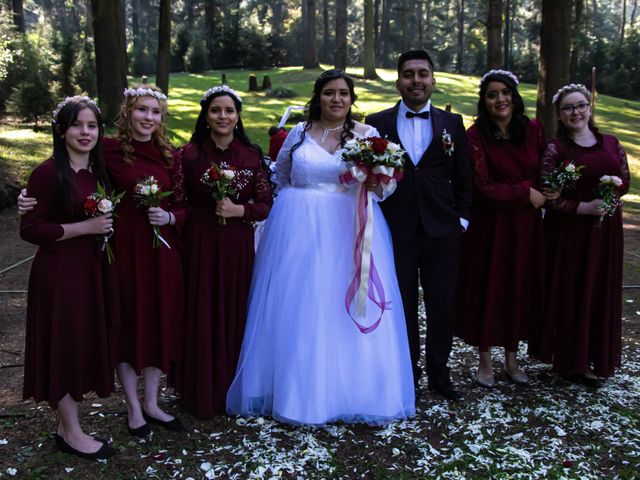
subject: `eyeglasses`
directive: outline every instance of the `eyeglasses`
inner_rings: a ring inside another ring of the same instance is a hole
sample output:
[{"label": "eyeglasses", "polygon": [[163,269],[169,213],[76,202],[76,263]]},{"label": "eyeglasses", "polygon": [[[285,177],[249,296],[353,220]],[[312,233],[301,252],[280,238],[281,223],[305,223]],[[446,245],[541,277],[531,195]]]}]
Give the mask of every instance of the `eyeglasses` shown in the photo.
[{"label": "eyeglasses", "polygon": [[576,105],[566,105],[560,108],[560,111],[565,115],[571,115],[576,111],[579,113],[585,113],[590,105],[587,103],[580,103]]}]

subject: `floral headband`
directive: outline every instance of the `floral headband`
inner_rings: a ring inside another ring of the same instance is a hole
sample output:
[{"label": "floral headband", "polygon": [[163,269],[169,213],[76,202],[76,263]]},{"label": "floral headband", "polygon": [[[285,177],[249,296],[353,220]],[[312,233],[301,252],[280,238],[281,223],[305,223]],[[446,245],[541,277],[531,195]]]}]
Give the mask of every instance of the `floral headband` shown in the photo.
[{"label": "floral headband", "polygon": [[90,98],[86,96],[82,96],[76,95],[78,96],[67,97],[62,101],[58,103],[52,113],[52,119],[53,123],[57,123],[57,118],[59,113],[67,104],[72,103],[76,103],[85,102],[95,107],[101,115],[101,112],[95,101]]},{"label": "floral headband", "polygon": [[128,88],[124,90],[123,94],[125,97],[148,96],[153,97],[161,101],[167,101],[167,97],[164,93],[147,88]]},{"label": "floral headband", "polygon": [[516,75],[509,71],[505,70],[498,69],[494,69],[484,74],[480,81],[480,88],[487,78],[494,75],[501,75],[505,76],[509,78],[517,85],[520,83]]},{"label": "floral headband", "polygon": [[560,98],[560,97],[569,92],[579,92],[590,96],[589,92],[586,87],[582,84],[576,84],[573,83],[566,85],[559,89],[553,97],[551,102],[556,105]]},{"label": "floral headband", "polygon": [[241,97],[232,89],[226,85],[219,86],[213,87],[207,90],[203,95],[201,102],[205,102],[211,95],[223,92],[227,93],[234,96],[238,101],[238,102],[242,103]]}]

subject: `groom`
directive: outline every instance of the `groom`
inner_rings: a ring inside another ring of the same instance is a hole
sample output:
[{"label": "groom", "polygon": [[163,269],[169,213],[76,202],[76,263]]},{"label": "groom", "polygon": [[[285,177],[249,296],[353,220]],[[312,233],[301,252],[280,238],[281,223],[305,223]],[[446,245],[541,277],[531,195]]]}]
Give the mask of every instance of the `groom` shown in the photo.
[{"label": "groom", "polygon": [[453,330],[453,305],[458,265],[458,255],[461,234],[468,225],[472,193],[472,171],[468,153],[466,136],[461,117],[431,106],[430,98],[435,89],[434,64],[425,50],[410,50],[399,57],[396,87],[402,98],[394,107],[366,117],[366,123],[376,127],[380,134],[393,142],[401,144],[406,153],[405,157],[404,178],[400,181],[394,194],[380,204],[389,226],[393,240],[396,269],[404,307],[415,384],[417,389],[422,372],[418,364],[420,356],[420,343],[418,317],[418,280],[422,286],[427,318],[426,353],[426,369],[429,389],[449,400],[458,400],[463,397],[451,384],[447,363],[452,344]]}]

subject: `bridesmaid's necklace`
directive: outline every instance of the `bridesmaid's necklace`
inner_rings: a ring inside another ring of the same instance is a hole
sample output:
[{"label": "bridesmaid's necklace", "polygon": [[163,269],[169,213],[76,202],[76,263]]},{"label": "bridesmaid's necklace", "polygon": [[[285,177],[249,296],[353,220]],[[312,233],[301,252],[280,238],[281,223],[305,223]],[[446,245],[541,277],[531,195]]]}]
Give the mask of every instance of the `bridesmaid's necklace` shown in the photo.
[{"label": "bridesmaid's necklace", "polygon": [[323,133],[321,137],[320,143],[323,144],[326,140],[330,132],[333,132],[343,128],[343,124],[333,128],[329,128],[325,127],[323,123],[319,121],[320,126],[324,129]]}]

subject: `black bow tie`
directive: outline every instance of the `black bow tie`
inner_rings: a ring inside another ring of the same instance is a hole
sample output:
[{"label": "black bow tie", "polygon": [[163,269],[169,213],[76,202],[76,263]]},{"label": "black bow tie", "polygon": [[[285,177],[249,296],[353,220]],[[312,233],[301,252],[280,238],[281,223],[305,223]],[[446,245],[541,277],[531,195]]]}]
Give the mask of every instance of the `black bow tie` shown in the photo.
[{"label": "black bow tie", "polygon": [[429,119],[429,111],[426,111],[417,113],[409,111],[406,112],[406,116],[407,118],[411,118],[418,117],[424,119]]}]

